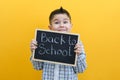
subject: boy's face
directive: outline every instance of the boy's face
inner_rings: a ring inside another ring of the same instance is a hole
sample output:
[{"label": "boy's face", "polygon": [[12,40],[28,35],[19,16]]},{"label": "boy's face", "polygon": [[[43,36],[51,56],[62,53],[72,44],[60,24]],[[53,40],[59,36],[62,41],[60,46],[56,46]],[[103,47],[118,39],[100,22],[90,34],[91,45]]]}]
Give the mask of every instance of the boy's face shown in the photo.
[{"label": "boy's face", "polygon": [[70,21],[69,17],[65,14],[56,14],[55,16],[54,14],[53,20],[52,18],[51,23],[49,27],[50,29],[51,30],[63,32],[70,32],[72,27],[71,21]]}]

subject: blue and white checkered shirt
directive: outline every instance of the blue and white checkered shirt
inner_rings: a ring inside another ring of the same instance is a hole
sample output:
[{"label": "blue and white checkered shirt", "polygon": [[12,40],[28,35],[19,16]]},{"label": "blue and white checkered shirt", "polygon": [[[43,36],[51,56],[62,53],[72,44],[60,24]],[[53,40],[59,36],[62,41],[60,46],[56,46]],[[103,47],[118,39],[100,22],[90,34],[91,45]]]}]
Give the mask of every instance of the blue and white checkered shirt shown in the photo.
[{"label": "blue and white checkered shirt", "polygon": [[55,76],[54,78],[55,74],[54,74],[56,70],[56,65],[59,67],[57,67],[59,71],[58,72],[59,76],[58,74],[58,80],[78,80],[77,73],[82,73],[86,68],[86,56],[84,50],[85,49],[82,49],[82,53],[81,54],[77,56],[77,63],[75,67],[71,66],[56,64],[44,62],[36,61],[31,60],[32,63],[34,67],[34,69],[39,70],[43,70],[43,73],[42,80],[54,80]]}]

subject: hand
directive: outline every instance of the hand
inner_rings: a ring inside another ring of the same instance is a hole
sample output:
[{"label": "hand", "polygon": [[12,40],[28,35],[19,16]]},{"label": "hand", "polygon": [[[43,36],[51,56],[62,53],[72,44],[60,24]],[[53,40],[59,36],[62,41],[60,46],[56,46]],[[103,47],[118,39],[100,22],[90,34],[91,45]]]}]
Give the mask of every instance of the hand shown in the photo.
[{"label": "hand", "polygon": [[33,51],[34,50],[37,48],[37,41],[34,39],[33,39],[30,44],[30,49],[32,53]]},{"label": "hand", "polygon": [[82,44],[78,43],[77,43],[74,48],[75,49],[74,52],[78,55],[82,52],[82,48],[83,48]]}]

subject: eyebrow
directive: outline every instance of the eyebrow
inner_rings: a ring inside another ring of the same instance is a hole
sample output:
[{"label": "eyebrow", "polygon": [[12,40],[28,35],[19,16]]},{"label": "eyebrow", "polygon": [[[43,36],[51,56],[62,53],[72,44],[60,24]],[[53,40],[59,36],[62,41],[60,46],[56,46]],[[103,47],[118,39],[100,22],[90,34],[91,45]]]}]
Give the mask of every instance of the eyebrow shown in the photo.
[{"label": "eyebrow", "polygon": [[[66,18],[63,20],[69,20],[71,19]],[[54,19],[53,22],[57,20],[59,19]]]}]

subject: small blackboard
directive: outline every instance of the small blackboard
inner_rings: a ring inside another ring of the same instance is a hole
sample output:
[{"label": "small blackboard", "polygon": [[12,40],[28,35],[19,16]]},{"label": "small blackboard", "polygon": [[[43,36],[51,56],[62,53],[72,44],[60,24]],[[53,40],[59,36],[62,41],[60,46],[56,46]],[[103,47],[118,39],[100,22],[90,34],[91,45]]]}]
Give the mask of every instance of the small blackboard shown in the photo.
[{"label": "small blackboard", "polygon": [[37,43],[38,43],[37,48],[34,52],[33,50],[33,57],[32,59],[37,61],[48,62],[61,64],[75,66],[76,64],[76,56],[77,56],[74,51],[75,44],[78,42],[79,35],[77,34],[59,33],[61,32],[50,31],[37,29],[35,32],[35,36]]}]

